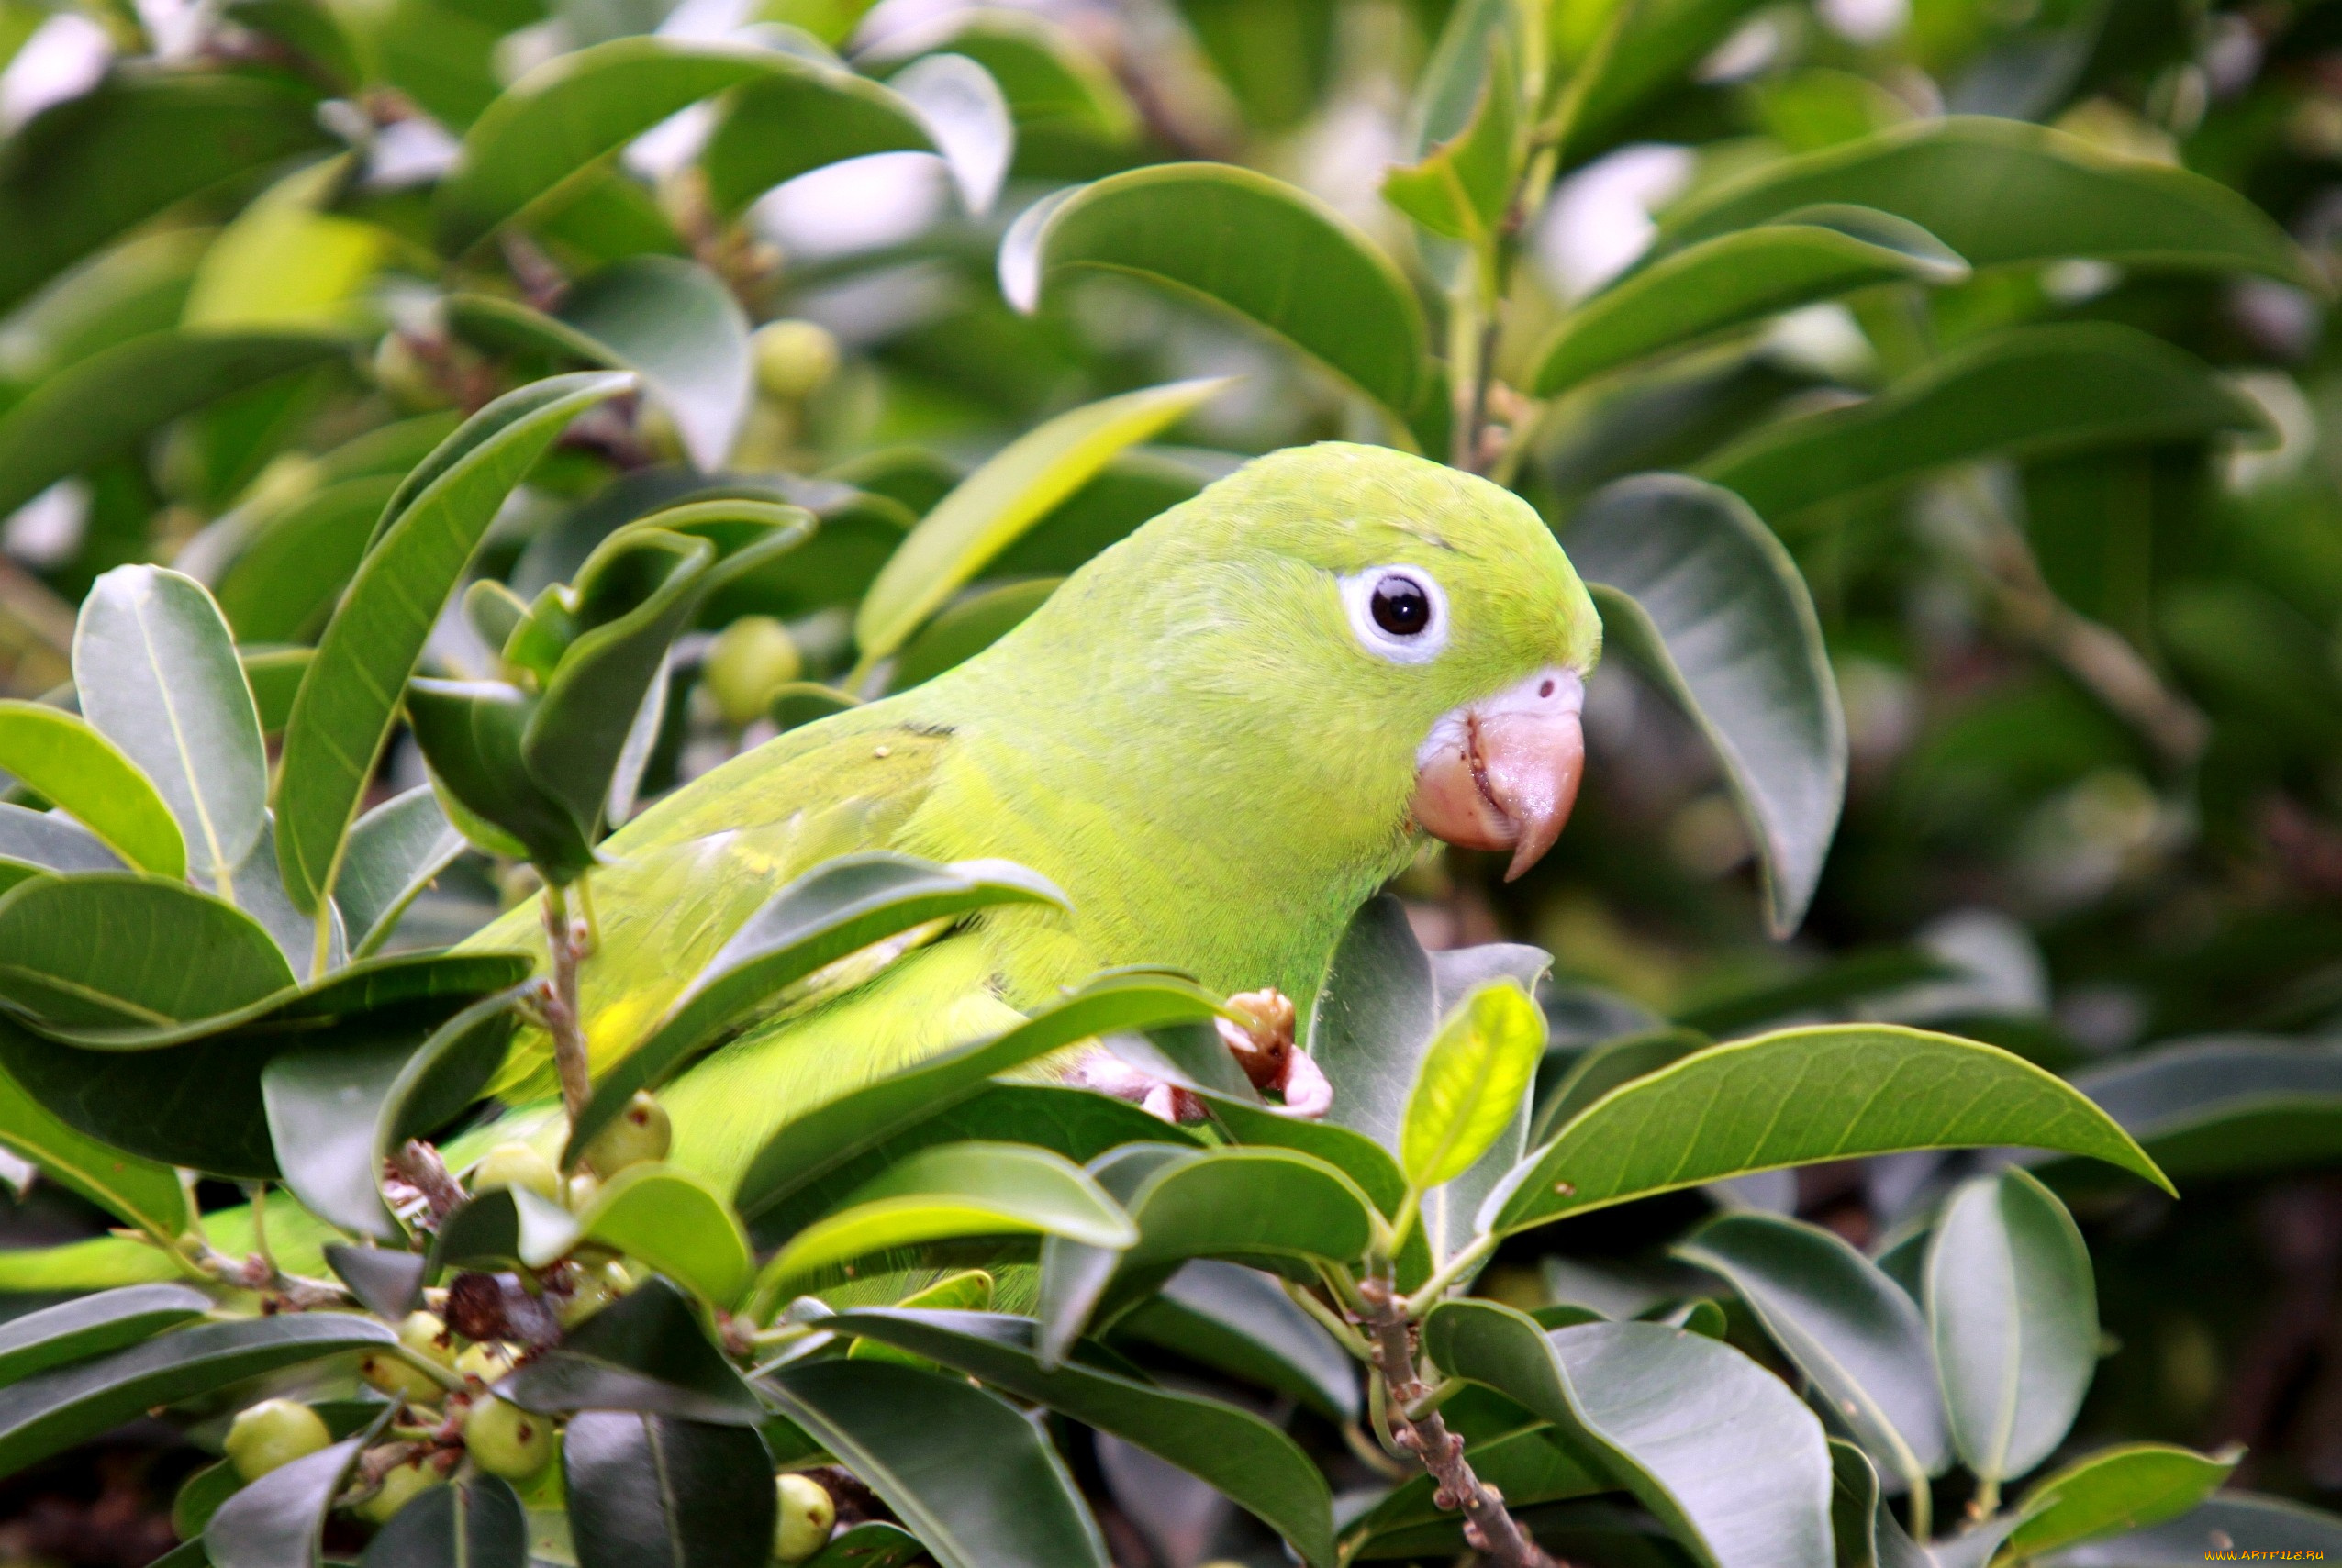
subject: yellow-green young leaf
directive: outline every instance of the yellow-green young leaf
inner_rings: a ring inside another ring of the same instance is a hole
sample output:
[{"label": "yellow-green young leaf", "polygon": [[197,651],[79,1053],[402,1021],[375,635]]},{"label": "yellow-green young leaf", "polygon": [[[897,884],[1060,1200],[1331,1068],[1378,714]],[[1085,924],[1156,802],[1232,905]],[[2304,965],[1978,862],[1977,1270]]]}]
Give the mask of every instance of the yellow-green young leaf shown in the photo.
[{"label": "yellow-green young leaf", "polygon": [[131,864],[162,876],[184,877],[186,867],[184,839],[167,804],[147,777],[116,747],[78,717],[35,703],[0,699],[0,769],[72,815]]},{"label": "yellow-green young leaf", "polygon": [[623,1171],[601,1190],[579,1218],[580,1240],[599,1242],[651,1266],[721,1308],[733,1305],[751,1281],[754,1265],[745,1233],[727,1203],[697,1178],[666,1166],[646,1163]]},{"label": "yellow-green young leaf", "polygon": [[91,1200],[128,1223],[158,1237],[175,1238],[188,1228],[190,1216],[184,1190],[173,1168],[109,1148],[64,1123],[33,1099],[6,1073],[0,1070],[0,1145],[36,1165],[46,1177]]},{"label": "yellow-green young leaf", "polygon": [[318,208],[335,193],[349,162],[345,154],[292,173],[254,201],[223,231],[204,257],[187,302],[183,324],[193,328],[307,328],[329,330],[351,326],[364,286],[383,261],[390,239],[387,232],[370,224],[321,213]]},{"label": "yellow-green young leaf", "polygon": [[1511,1118],[1533,1078],[1547,1040],[1544,1016],[1518,983],[1505,979],[1475,990],[1449,1017],[1426,1051],[1407,1104],[1400,1137],[1401,1164],[1411,1185],[1427,1189],[1455,1179],[1475,1162]]},{"label": "yellow-green young leaf", "polygon": [[2134,1443],[2096,1451],[2044,1477],[2028,1489],[2016,1509],[2024,1517],[1993,1561],[2001,1564],[2027,1561],[2065,1546],[2151,1525],[2186,1514],[2210,1497],[2234,1469],[2239,1452],[2234,1449],[2213,1456],[2161,1443]]},{"label": "yellow-green young leaf", "polygon": [[864,668],[892,653],[956,590],[1124,449],[1154,436],[1229,384],[1227,378],[1206,378],[1143,389],[1075,409],[1030,431],[983,464],[941,501],[906,538],[875,580],[856,616],[855,631]]},{"label": "yellow-green young leaf", "polygon": [[1386,199],[1428,229],[1448,238],[1482,244],[1497,230],[1509,206],[1519,159],[1520,106],[1517,75],[1510,53],[1500,39],[1491,46],[1492,56],[1472,117],[1461,133],[1433,148],[1416,164],[1391,168],[1381,187]]}]

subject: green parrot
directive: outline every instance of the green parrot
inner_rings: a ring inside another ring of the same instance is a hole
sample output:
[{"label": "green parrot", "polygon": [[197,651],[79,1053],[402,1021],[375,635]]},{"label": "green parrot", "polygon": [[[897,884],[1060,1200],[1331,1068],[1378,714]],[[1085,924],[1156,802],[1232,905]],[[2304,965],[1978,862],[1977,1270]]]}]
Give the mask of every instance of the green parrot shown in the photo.
[{"label": "green parrot", "polygon": [[[882,848],[941,862],[1003,858],[1041,872],[1066,894],[1070,914],[1034,905],[986,911],[887,963],[842,964],[832,984],[721,1047],[659,1093],[674,1122],[673,1161],[730,1190],[761,1146],[790,1118],[929,1053],[1003,1028],[1110,964],[1172,965],[1221,995],[1272,988],[1307,1005],[1353,912],[1434,837],[1463,847],[1510,851],[1515,876],[1550,848],[1574,800],[1584,760],[1578,714],[1602,632],[1588,593],[1538,514],[1500,486],[1386,448],[1327,442],[1262,457],[1154,519],[1077,571],[1027,620],[981,653],[922,685],[785,733],[666,796],[606,841],[591,882],[598,945],[582,969],[581,1016],[597,1072],[634,1046],[742,923],[786,883],[833,855]],[[516,1110],[449,1150],[451,1159],[515,1136],[555,1152],[564,1134],[546,1035],[519,1037],[493,1091]],[[534,901],[474,934],[472,947],[543,947]],[[1152,1089],[1095,1051],[1086,1072],[1078,1050],[1058,1074],[1140,1098]]]}]

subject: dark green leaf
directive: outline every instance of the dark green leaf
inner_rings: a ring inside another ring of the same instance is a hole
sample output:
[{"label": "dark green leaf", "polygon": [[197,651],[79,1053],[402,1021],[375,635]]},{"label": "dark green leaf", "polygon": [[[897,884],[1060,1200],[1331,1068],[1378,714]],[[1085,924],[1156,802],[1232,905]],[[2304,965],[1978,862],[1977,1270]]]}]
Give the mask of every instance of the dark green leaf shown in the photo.
[{"label": "dark green leaf", "polygon": [[1337,1421],[1357,1420],[1360,1407],[1356,1362],[1313,1318],[1291,1300],[1276,1276],[1221,1260],[1199,1259],[1185,1264],[1160,1288],[1115,1322],[1116,1339],[1135,1339],[1289,1397]]},{"label": "dark green leaf", "polygon": [[206,1522],[202,1537],[205,1551],[215,1568],[314,1568],[319,1558],[327,1514],[366,1444],[363,1437],[349,1439],[270,1471],[224,1501]]},{"label": "dark green leaf", "polygon": [[241,1487],[244,1482],[230,1461],[219,1460],[195,1471],[183,1482],[173,1498],[172,1520],[173,1530],[185,1544],[180,1551],[194,1547],[201,1562],[208,1564],[208,1559],[201,1556],[203,1529],[221,1504]]},{"label": "dark green leaf", "polygon": [[264,521],[215,583],[220,607],[242,641],[258,642],[307,640],[321,626],[362,560],[368,537],[398,481],[396,474],[372,473],[325,486],[295,501]]},{"label": "dark green leaf", "polygon": [[173,1403],[274,1370],[348,1351],[394,1343],[392,1331],[373,1320],[350,1315],[323,1313],[283,1316],[200,1326],[170,1332],[97,1362],[52,1370],[0,1388],[0,1475],[12,1474],[33,1462],[102,1434],[159,1405]]},{"label": "dark green leaf", "polygon": [[162,1026],[228,1014],[291,988],[294,973],[266,930],[231,905],[183,884],[123,873],[95,873],[23,883],[0,898],[0,996],[42,1023],[99,1029]]},{"label": "dark green leaf", "polygon": [[1572,1063],[1538,1108],[1532,1140],[1541,1145],[1582,1110],[1621,1084],[1664,1068],[1713,1043],[1708,1037],[1691,1029],[1662,1029],[1609,1039],[1586,1050]]},{"label": "dark green leaf", "polygon": [[564,1434],[562,1465],[579,1568],[766,1568],[771,1557],[777,1499],[764,1445],[753,1429],[626,1411],[587,1411],[570,1419]]},{"label": "dark green leaf", "polygon": [[[1466,1457],[1477,1477],[1500,1491],[1509,1508],[1517,1511],[1538,1504],[1614,1490],[1617,1485],[1607,1473],[1578,1454],[1556,1429],[1541,1425],[1467,1445]],[[1344,1535],[1363,1534],[1369,1542],[1362,1555],[1375,1557],[1374,1538],[1441,1522],[1454,1526],[1457,1514],[1434,1505],[1435,1481],[1426,1474],[1402,1484],[1344,1529]],[[1462,1546],[1460,1530],[1456,1531],[1456,1547]]]},{"label": "dark green leaf", "polygon": [[766,1375],[765,1386],[783,1411],[840,1459],[915,1532],[944,1568],[1107,1568],[1108,1555],[1070,1475],[1040,1430],[1003,1400],[954,1378],[876,1360],[842,1360],[789,1365]]},{"label": "dark green leaf", "polygon": [[524,1568],[529,1561],[528,1521],[518,1496],[507,1483],[492,1475],[467,1473],[447,1485],[431,1487],[396,1514],[368,1545],[361,1560],[362,1568]]},{"label": "dark green leaf", "polygon": [[186,865],[184,842],[166,802],[144,774],[117,748],[79,717],[36,703],[0,699],[0,769],[70,814],[130,864],[163,877],[183,877]]},{"label": "dark green leaf", "polygon": [[567,1210],[531,1191],[516,1188],[496,1188],[473,1198],[446,1219],[434,1239],[426,1273],[434,1276],[451,1268],[509,1268],[548,1262],[564,1254],[575,1241],[576,1225]]},{"label": "dark green leaf", "polygon": [[1412,406],[1426,351],[1425,328],[1412,286],[1371,239],[1314,196],[1265,175],[1224,163],[1160,164],[1115,175],[1026,211],[1003,242],[999,263],[1004,293],[1023,310],[1041,306],[1063,279],[1078,272],[1102,272],[1146,278],[1190,297],[1199,296],[1274,334],[1337,373],[1397,416]]},{"label": "dark green leaf", "polygon": [[403,1233],[377,1190],[380,1165],[375,1135],[379,1107],[414,1051],[406,1041],[387,1040],[368,1046],[332,1045],[287,1051],[273,1059],[262,1072],[261,1082],[273,1147],[286,1185],[310,1212],[345,1230],[389,1244],[402,1240]]},{"label": "dark green leaf", "polygon": [[131,1345],[212,1309],[213,1300],[201,1293],[177,1284],[124,1286],[0,1321],[0,1385],[10,1384],[50,1368],[76,1362]]},{"label": "dark green leaf", "polygon": [[1360,907],[1337,947],[1313,1007],[1307,1036],[1308,1048],[1335,1090],[1328,1122],[1361,1132],[1386,1149],[1396,1150],[1409,1094],[1440,1016],[1431,965],[1395,896],[1380,895]]},{"label": "dark green leaf", "polygon": [[802,1568],[910,1568],[926,1551],[916,1537],[896,1526],[871,1520],[840,1532],[824,1550],[805,1563]]},{"label": "dark green leaf", "polygon": [[2237,1038],[2176,1042],[2079,1072],[2071,1081],[2138,1140],[2152,1158],[2174,1178],[2224,1176],[2323,1163],[2342,1143],[2342,1055],[2319,1047],[2270,1039]]},{"label": "dark green leaf", "polygon": [[426,1273],[426,1259],[415,1253],[400,1250],[332,1244],[324,1249],[329,1264],[363,1307],[379,1317],[397,1321],[418,1305]]},{"label": "dark green leaf", "polygon": [[386,941],[410,902],[463,851],[464,841],[447,821],[429,784],[415,787],[366,812],[353,824],[333,897],[350,929],[351,957],[363,959]]},{"label": "dark green leaf", "polygon": [[138,1158],[94,1139],[66,1122],[36,1100],[6,1072],[0,1072],[0,1145],[36,1165],[44,1175],[155,1238],[174,1238],[186,1230],[192,1212],[178,1173],[165,1164]]},{"label": "dark green leaf", "polygon": [[1847,770],[1846,728],[1819,624],[1801,573],[1772,531],[1730,492],[1678,476],[1649,475],[1620,481],[1589,499],[1566,537],[1572,559],[1595,588],[1609,641],[1688,711],[1712,747],[1754,840],[1764,873],[1768,925],[1778,937],[1796,929],[1811,899],[1838,820]]},{"label": "dark green leaf", "polygon": [[[595,864],[591,827],[534,782],[524,758],[525,737],[539,703],[516,687],[501,682],[467,682],[417,678],[408,683],[406,700],[407,721],[428,767],[443,811],[470,841],[485,851],[530,860],[550,881],[564,886]],[[608,774],[598,782],[607,790]]]},{"label": "dark green leaf", "polygon": [[717,210],[733,216],[768,190],[809,171],[841,161],[880,152],[938,150],[918,111],[898,94],[867,78],[812,61],[776,61],[775,68],[737,94],[698,160]]},{"label": "dark green leaf", "polygon": [[1434,1308],[1424,1326],[1424,1349],[1443,1370],[1505,1393],[1581,1443],[1702,1562],[1717,1568],[1831,1561],[1831,1462],[1821,1425],[1784,1384],[1728,1346],[1696,1334],[1645,1323],[1595,1323],[1545,1332],[1522,1314],[1489,1303],[1452,1301]]},{"label": "dark green leaf", "polygon": [[1373,1205],[1342,1172],[1311,1156],[1283,1149],[1235,1148],[1184,1154],[1150,1175],[1127,1206],[1139,1227],[1140,1239],[1125,1256],[1124,1269],[1207,1256],[1280,1256],[1349,1264],[1365,1255],[1375,1229]]},{"label": "dark green leaf", "polygon": [[551,1415],[581,1410],[629,1410],[697,1422],[754,1429],[764,1419],[764,1407],[706,1335],[688,1297],[663,1278],[654,1276],[629,1295],[596,1314],[551,1351],[534,1359],[496,1385],[498,1396],[523,1408]]}]

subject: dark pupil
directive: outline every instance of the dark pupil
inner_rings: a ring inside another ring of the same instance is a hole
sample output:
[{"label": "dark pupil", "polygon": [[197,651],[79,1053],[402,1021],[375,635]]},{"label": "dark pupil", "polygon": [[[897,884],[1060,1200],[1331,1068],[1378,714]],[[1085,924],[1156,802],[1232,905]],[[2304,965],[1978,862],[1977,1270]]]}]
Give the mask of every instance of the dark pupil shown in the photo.
[{"label": "dark pupil", "polygon": [[1432,616],[1431,602],[1422,588],[1412,580],[1394,575],[1378,582],[1372,595],[1371,610],[1376,625],[1390,635],[1408,638],[1424,630]]}]

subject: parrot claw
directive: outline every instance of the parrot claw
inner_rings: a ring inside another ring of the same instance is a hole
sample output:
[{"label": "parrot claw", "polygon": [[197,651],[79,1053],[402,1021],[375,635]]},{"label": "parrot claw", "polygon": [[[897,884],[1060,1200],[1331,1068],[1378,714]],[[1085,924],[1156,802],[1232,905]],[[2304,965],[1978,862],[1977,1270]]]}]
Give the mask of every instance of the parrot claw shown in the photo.
[{"label": "parrot claw", "polygon": [[1073,1086],[1086,1088],[1138,1105],[1147,1112],[1166,1123],[1200,1122],[1207,1115],[1201,1102],[1192,1094],[1165,1080],[1155,1078],[1100,1049],[1085,1052],[1066,1073],[1065,1082]]}]

